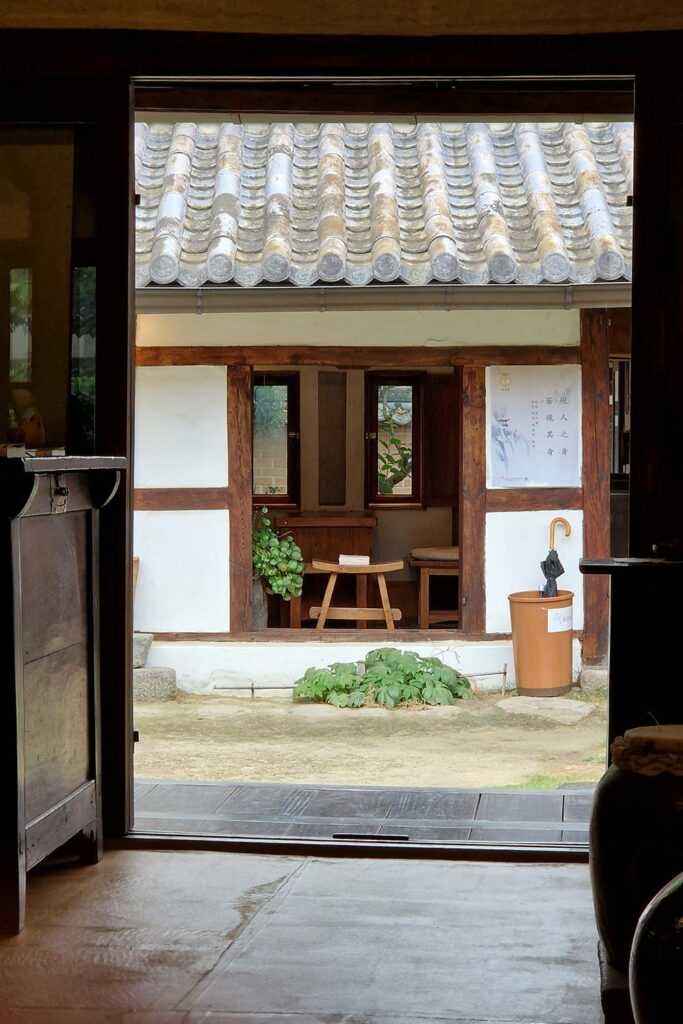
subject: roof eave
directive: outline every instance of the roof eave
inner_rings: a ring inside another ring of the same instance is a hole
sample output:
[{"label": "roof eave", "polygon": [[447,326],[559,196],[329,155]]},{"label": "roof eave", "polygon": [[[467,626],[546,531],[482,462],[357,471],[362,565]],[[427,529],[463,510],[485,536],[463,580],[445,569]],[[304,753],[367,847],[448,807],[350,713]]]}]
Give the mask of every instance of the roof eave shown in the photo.
[{"label": "roof eave", "polygon": [[333,286],[301,288],[260,286],[252,288],[214,286],[194,289],[176,286],[148,286],[136,290],[136,312],[142,314],[245,312],[306,312],[384,310],[424,310],[563,309],[631,307],[631,282],[607,282],[587,285],[557,284],[527,286],[523,285],[447,286],[442,285],[406,286],[401,285],[350,287]]}]

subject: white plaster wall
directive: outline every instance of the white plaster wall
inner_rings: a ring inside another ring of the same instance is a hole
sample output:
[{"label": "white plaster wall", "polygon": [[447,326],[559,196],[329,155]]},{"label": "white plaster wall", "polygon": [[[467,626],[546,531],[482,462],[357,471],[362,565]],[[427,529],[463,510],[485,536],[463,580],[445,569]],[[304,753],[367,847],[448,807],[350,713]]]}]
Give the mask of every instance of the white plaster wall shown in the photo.
[{"label": "white plaster wall", "polygon": [[[274,688],[293,683],[310,667],[324,667],[336,661],[349,662],[363,659],[370,649],[393,646],[425,656],[435,656],[472,678],[472,685],[479,689],[501,691],[503,666],[507,666],[507,688],[515,686],[514,662],[510,640],[473,643],[454,641],[439,641],[409,644],[392,642],[381,643],[356,642],[338,643],[273,642],[255,643],[153,642],[147,665],[175,668],[179,688],[195,692],[227,691],[234,686],[251,686],[262,689]],[[573,678],[577,679],[580,668],[580,642],[576,639],[573,643]]]},{"label": "white plaster wall", "polygon": [[136,375],[135,445],[135,486],[139,488],[150,487],[199,487],[226,486],[228,481],[227,448],[227,367],[197,366],[137,367]]},{"label": "white plaster wall", "polygon": [[235,345],[405,346],[524,345],[573,346],[580,344],[580,310],[413,310],[383,311],[311,312],[279,312],[179,314],[139,314],[137,325],[137,346]]},{"label": "white plaster wall", "polygon": [[229,628],[229,585],[228,512],[224,510],[136,512],[134,520],[134,554],[140,559],[134,606],[134,629],[147,632],[227,632]]},{"label": "white plaster wall", "polygon": [[557,516],[563,516],[571,524],[572,534],[566,539],[563,527],[558,524],[555,533],[556,549],[566,573],[558,579],[558,588],[574,592],[574,629],[583,629],[583,576],[579,573],[578,563],[583,553],[583,511],[542,511],[496,512],[486,514],[485,565],[486,607],[486,632],[510,632],[510,620],[508,596],[512,592],[536,589],[545,582],[539,565],[548,553],[550,521]]}]

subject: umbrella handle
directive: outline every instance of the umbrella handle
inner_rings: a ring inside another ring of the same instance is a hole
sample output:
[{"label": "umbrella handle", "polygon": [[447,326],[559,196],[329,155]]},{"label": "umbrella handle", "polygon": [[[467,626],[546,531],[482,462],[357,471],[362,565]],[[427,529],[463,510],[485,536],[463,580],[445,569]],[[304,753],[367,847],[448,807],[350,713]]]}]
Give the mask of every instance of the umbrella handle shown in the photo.
[{"label": "umbrella handle", "polygon": [[565,536],[569,536],[571,533],[571,524],[563,517],[554,517],[550,524],[549,543],[549,547],[551,550],[555,548],[555,528],[558,523],[563,525],[565,530]]}]

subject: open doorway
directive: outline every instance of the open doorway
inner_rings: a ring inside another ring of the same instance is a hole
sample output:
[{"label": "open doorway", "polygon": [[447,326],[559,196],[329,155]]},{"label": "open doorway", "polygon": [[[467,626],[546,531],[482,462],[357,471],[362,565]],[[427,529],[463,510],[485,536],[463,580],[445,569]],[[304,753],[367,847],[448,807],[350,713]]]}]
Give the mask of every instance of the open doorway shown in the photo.
[{"label": "open doorway", "polygon": [[[607,260],[600,260],[587,223],[578,253],[564,240],[564,259],[538,259],[547,231],[554,179],[567,191],[569,156],[577,147],[604,170],[604,206],[626,209],[629,124],[348,125],[351,172],[341,178],[351,212],[367,207],[371,219],[386,180],[395,183],[382,231],[347,230],[349,270],[322,286],[320,268],[306,264],[308,248],[318,246],[331,213],[313,223],[322,184],[309,185],[324,162],[315,146],[329,146],[346,126],[278,124],[268,126],[140,125],[141,182],[150,176],[147,200],[143,192],[139,303],[137,508],[138,628],[152,636],[151,666],[169,669],[198,698],[216,690],[265,700],[268,691],[291,690],[307,670],[358,662],[387,647],[461,671],[481,694],[493,736],[486,755],[497,771],[517,741],[500,706],[514,685],[507,593],[539,586],[539,562],[546,553],[548,524],[559,515],[573,528],[562,553],[568,588],[575,593],[570,684],[576,681],[588,646],[599,659],[598,630],[607,608],[597,607],[578,572],[578,559],[607,522],[609,495],[601,492],[602,461],[609,463],[608,432],[597,447],[582,428],[599,433],[610,412],[599,406],[602,382],[609,374],[607,347],[588,358],[582,327],[596,307],[626,300],[630,241],[625,217],[615,215]],[[252,511],[267,501],[273,526],[297,542],[306,566],[301,597],[288,602],[273,593],[265,625],[253,629]],[[399,566],[386,578],[390,608],[400,614],[380,628],[363,613],[382,604],[370,577],[364,597],[352,586],[334,596],[345,616],[318,629],[330,570],[316,567],[344,555]],[[515,785],[583,785],[602,773],[604,699],[596,697],[587,713],[586,749],[564,748],[571,773],[534,771],[529,749]],[[529,415],[527,468],[504,475],[496,459],[496,433],[506,427],[493,400],[512,386],[521,388]],[[446,743],[464,739],[475,705],[443,704],[423,737],[429,749],[440,731]],[[178,165],[189,181],[185,227],[159,230],[157,218],[168,182],[174,196],[182,184],[170,171]],[[266,781],[255,749],[247,757],[251,782],[311,786],[292,748]],[[482,788],[505,785],[467,750],[482,783],[472,808],[449,819],[453,839],[482,838],[475,823]],[[572,841],[584,829],[563,827],[568,796],[560,792],[552,821],[533,819],[538,841]],[[450,790],[477,787],[460,762],[449,774],[439,751],[429,785]],[[221,253],[231,232],[220,233],[230,216],[254,243],[240,266],[239,255]],[[321,787],[343,784],[326,773],[344,760],[331,742],[328,724],[319,756]],[[221,155],[223,199],[206,217],[207,166]],[[223,287],[202,277],[203,243],[231,269]],[[385,747],[364,776],[388,791],[394,781]],[[458,246],[458,227],[478,241],[454,267],[448,243]],[[541,150],[546,177],[522,164],[534,140]],[[347,763],[363,764],[363,737],[347,738]],[[434,237],[400,257],[407,230]],[[236,138],[245,157],[246,185],[236,190]],[[437,203],[441,183],[449,230],[424,203]],[[552,402],[567,400],[555,444]],[[407,285],[405,266],[421,268],[423,283]],[[407,764],[402,786],[411,790],[421,778]],[[193,741],[213,733],[198,715]],[[570,205],[573,217],[582,209],[579,181]],[[518,243],[526,231],[536,242],[532,256]],[[544,738],[557,751],[560,722]],[[392,741],[411,749],[402,724]],[[280,722],[266,742],[276,745],[286,727]],[[168,278],[169,292],[161,290],[154,262]],[[413,186],[405,184],[411,159],[418,168]],[[474,282],[462,299],[463,266]],[[348,767],[347,786],[367,785]],[[458,284],[443,288],[444,266]],[[319,827],[319,822],[289,822],[286,827]],[[380,720],[391,708],[368,707]],[[372,273],[358,282],[364,259]],[[503,232],[500,210],[513,218]],[[278,218],[292,218],[283,236]],[[535,193],[529,181],[550,182]],[[226,813],[237,798],[226,793]]]}]

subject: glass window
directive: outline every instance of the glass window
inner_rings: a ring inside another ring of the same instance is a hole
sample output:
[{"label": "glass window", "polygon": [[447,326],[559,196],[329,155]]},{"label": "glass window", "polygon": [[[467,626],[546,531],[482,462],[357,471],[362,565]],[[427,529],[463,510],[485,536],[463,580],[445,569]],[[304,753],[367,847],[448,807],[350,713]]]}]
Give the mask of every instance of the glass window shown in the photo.
[{"label": "glass window", "polygon": [[265,501],[269,504],[299,504],[299,410],[298,377],[294,375],[256,374],[254,378],[253,395],[253,495],[261,502]]},{"label": "glass window", "polygon": [[421,433],[422,381],[420,376],[398,377],[370,374],[368,378],[366,414],[366,440],[367,444],[366,467],[367,499],[369,504],[421,502]]},{"label": "glass window", "polygon": [[0,345],[0,445],[7,454],[21,454],[21,449],[84,455],[94,449],[95,341],[95,248],[94,147],[92,130],[84,126],[47,127],[22,125],[0,127],[0,330],[4,322],[5,345]]}]

